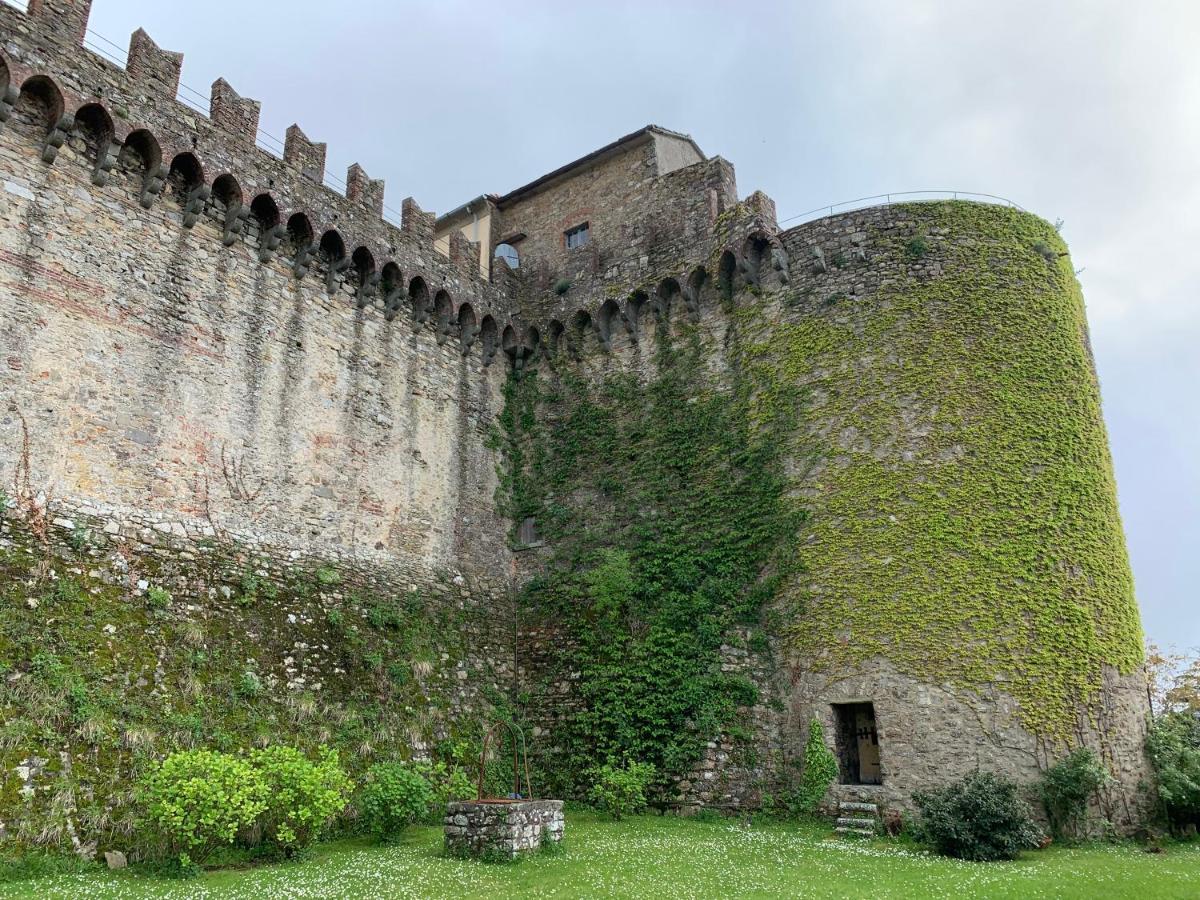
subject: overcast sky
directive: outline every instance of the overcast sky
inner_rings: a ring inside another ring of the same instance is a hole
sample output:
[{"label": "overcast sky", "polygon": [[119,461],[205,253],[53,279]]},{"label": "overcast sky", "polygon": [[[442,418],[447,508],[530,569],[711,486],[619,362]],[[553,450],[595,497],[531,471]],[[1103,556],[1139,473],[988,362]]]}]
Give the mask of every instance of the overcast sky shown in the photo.
[{"label": "overcast sky", "polygon": [[943,2],[638,2],[410,3],[393,0],[201,0],[153,4],[138,0],[95,0],[91,27],[124,48],[131,30],[142,25],[161,46],[186,53],[182,80],[205,95],[218,75],[263,104],[262,127],[279,138],[294,120],[314,139],[329,142],[328,167],[341,178],[352,161],[387,181],[390,208],[410,194],[426,209],[444,212],[484,192],[504,192],[650,122],[692,134],[704,151],[733,161],[742,197],[759,188],[775,199],[781,219],[830,203],[891,191],[940,188],[1001,194],[1052,221],[1060,219],[1085,291],[1140,605],[1149,636],[1183,647],[1200,645],[1200,304],[1200,4],[1193,2],[950,0]]}]

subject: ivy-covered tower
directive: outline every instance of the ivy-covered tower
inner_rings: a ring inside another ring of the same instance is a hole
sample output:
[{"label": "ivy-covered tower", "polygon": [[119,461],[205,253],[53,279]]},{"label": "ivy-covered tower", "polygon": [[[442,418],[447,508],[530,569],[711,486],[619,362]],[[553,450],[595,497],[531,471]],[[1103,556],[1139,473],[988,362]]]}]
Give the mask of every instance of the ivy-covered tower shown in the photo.
[{"label": "ivy-covered tower", "polygon": [[569,772],[597,750],[651,757],[668,771],[672,802],[685,806],[749,807],[792,789],[810,722],[817,718],[840,765],[826,803],[861,801],[906,807],[913,793],[982,767],[1027,783],[1073,746],[1094,748],[1115,777],[1102,802],[1108,818],[1127,825],[1139,819],[1138,784],[1148,776],[1142,747],[1147,713],[1141,635],[1080,291],[1059,234],[1043,220],[1011,207],[956,201],[881,206],[822,219],[779,233],[761,194],[720,216],[701,265],[571,314],[553,351],[529,359],[510,385],[511,515],[542,531],[525,612],[531,635],[545,640],[532,682],[530,714],[548,721],[543,747],[549,770]]}]

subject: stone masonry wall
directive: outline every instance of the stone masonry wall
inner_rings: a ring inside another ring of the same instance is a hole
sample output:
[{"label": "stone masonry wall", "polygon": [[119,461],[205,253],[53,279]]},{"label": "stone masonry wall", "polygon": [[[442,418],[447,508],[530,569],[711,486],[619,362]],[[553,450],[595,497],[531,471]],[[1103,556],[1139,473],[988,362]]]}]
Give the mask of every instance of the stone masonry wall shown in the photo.
[{"label": "stone masonry wall", "polygon": [[[811,570],[781,596],[769,652],[753,651],[736,640],[723,649],[723,670],[748,674],[760,686],[760,704],[738,715],[748,740],[716,735],[696,768],[678,783],[675,801],[680,807],[756,807],[767,793],[778,797],[799,774],[809,720],[821,719],[832,750],[836,738],[832,704],[869,701],[875,705],[883,775],[883,785],[835,785],[827,800],[867,799],[895,807],[910,808],[912,794],[984,766],[1027,784],[1064,751],[1064,742],[1036,733],[1025,724],[1029,713],[998,679],[977,686],[926,680],[889,660],[886,652],[852,665],[827,666],[818,655],[798,655],[791,647],[790,631],[848,569],[864,565],[854,544],[829,538],[839,565]],[[902,283],[937,285],[952,272],[957,247],[999,254],[1011,235],[994,228],[1004,211],[979,210],[979,231],[938,228],[920,205],[875,208],[823,219],[768,238],[788,262],[785,276],[746,255],[754,244],[740,237],[759,220],[748,209],[713,246],[708,259],[718,258],[723,246],[736,258],[727,289],[710,268],[701,280],[697,307],[676,302],[661,319],[638,308],[634,294],[618,306],[607,330],[591,327],[550,355],[546,378],[560,370],[598,379],[617,369],[633,369],[653,378],[652,346],[657,328],[698,324],[716,376],[729,364],[723,358],[731,330],[762,327],[763,341],[775,334],[824,334],[827,327],[860,334],[874,318],[902,334],[908,320],[895,314],[889,292]],[[953,466],[969,448],[948,453],[929,449],[936,431],[911,400],[892,411],[867,394],[849,409],[870,409],[880,418],[855,426],[829,398],[859,395],[868,373],[886,382],[927,363],[884,346],[861,358],[840,360],[820,353],[827,345],[817,340],[812,358],[798,357],[787,365],[812,396],[800,441],[816,457],[792,460],[796,494],[812,504],[822,526],[829,525],[826,482],[832,469],[894,460],[893,465]],[[1141,820],[1149,765],[1142,750],[1148,713],[1141,669],[1118,674],[1113,656],[1097,674],[1098,702],[1078,710],[1071,743],[1095,748],[1116,778],[1102,805],[1102,814],[1123,828]],[[554,721],[574,708],[572,673],[553,667],[554,648],[563,639],[552,622],[536,622],[523,670],[554,673],[539,704],[549,717],[538,722],[539,751],[554,755]],[[690,284],[696,279],[683,265],[655,270],[639,283]],[[846,630],[832,640],[893,642],[885,620],[878,636]],[[534,571],[544,548],[521,555],[522,571]],[[963,666],[970,664],[973,635],[960,631]],[[1093,371],[1071,372],[1085,391],[1095,391]],[[1018,535],[1031,526],[1010,512],[1007,534]],[[752,324],[740,307],[753,303],[763,307]],[[920,491],[924,476],[915,470],[908,490]],[[886,597],[889,581],[886,577],[874,589]],[[909,245],[920,236],[915,251],[894,252]],[[1126,559],[1112,561],[1118,578]],[[969,295],[944,301],[971,304]],[[1116,498],[1103,495],[1102,513]],[[601,311],[584,308],[593,323]],[[1120,534],[1103,533],[1119,547]],[[1013,652],[1037,653],[1032,645]],[[862,509],[863,516],[887,511]]]}]

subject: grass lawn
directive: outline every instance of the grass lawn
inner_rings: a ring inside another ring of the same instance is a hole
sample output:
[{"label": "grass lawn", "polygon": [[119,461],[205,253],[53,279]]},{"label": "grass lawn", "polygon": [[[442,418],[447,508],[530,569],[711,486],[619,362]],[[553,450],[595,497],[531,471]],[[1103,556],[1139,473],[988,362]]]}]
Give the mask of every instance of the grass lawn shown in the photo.
[{"label": "grass lawn", "polygon": [[512,865],[483,864],[440,857],[440,828],[414,828],[401,845],[384,847],[353,841],[322,845],[309,861],[250,869],[212,871],[191,881],[173,881],[128,871],[115,873],[100,868],[81,874],[0,885],[0,898],[237,898],[620,897],[1009,898],[1200,898],[1200,843],[1172,846],[1164,854],[1148,854],[1134,845],[1055,848],[1028,854],[1015,863],[971,864],[939,858],[885,839],[861,842],[831,839],[827,828],[780,825],[745,827],[729,822],[702,822],[645,816],[613,824],[587,812],[568,813],[566,847],[558,854],[537,856]]}]

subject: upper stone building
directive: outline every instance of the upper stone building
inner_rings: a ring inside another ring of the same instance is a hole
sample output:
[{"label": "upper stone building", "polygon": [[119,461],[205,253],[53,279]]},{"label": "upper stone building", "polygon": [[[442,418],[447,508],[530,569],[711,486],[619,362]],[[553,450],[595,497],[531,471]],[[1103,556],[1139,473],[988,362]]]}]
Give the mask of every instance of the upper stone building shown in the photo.
[{"label": "upper stone building", "polygon": [[[0,747],[0,834],[33,834],[65,815],[54,791],[66,783],[99,809],[121,804],[93,786],[131,775],[131,745],[165,753],[199,729],[242,744],[261,738],[331,741],[358,762],[383,752],[430,754],[448,736],[470,737],[497,696],[519,706],[545,771],[569,754],[561,737],[598,694],[575,663],[587,648],[586,591],[557,606],[518,601],[533,578],[571,577],[566,550],[582,535],[609,551],[655,534],[685,492],[744,475],[745,459],[689,433],[693,482],[655,493],[674,473],[650,472],[635,384],[657,396],[678,352],[695,354],[680,390],[680,420],[728,397],[751,444],[770,423],[780,503],[797,516],[760,571],[713,573],[694,590],[701,600],[740,578],[760,606],[721,622],[693,661],[732,692],[692,759],[666,774],[665,802],[678,807],[752,808],[794,782],[811,720],[820,720],[842,770],[827,799],[908,807],[912,793],[982,766],[1028,783],[1073,745],[1094,747],[1114,775],[1102,812],[1125,828],[1140,819],[1147,706],[1138,622],[1081,298],[1064,247],[1051,225],[1016,208],[963,202],[875,206],[778,229],[773,201],[758,191],[740,200],[732,166],[678,133],[650,125],[505,195],[484,194],[437,219],[406,198],[398,227],[384,220],[384,185],[352,165],[345,196],[324,186],[325,147],[293,125],[280,158],[255,146],[259,105],[218,79],[207,119],[175,100],[182,58],[135,32],[124,69],[82,48],[88,2],[36,0],[25,13],[0,4],[0,469],[8,510],[0,531],[12,593],[0,634],[39,635],[115,717],[87,729],[39,711],[32,686],[47,662],[28,639],[0,643],[0,672],[12,673],[1,711],[16,730]],[[79,581],[90,610],[42,617],[35,594],[49,570]],[[200,701],[194,686],[234,684],[248,672],[271,689],[253,699]],[[691,534],[737,521],[738,499],[716,508],[697,501]],[[144,608],[151,583],[171,588],[166,610]],[[620,447],[598,440],[601,421],[633,437]],[[629,616],[621,640],[641,642],[645,624]],[[322,729],[304,717],[320,702]]]}]

